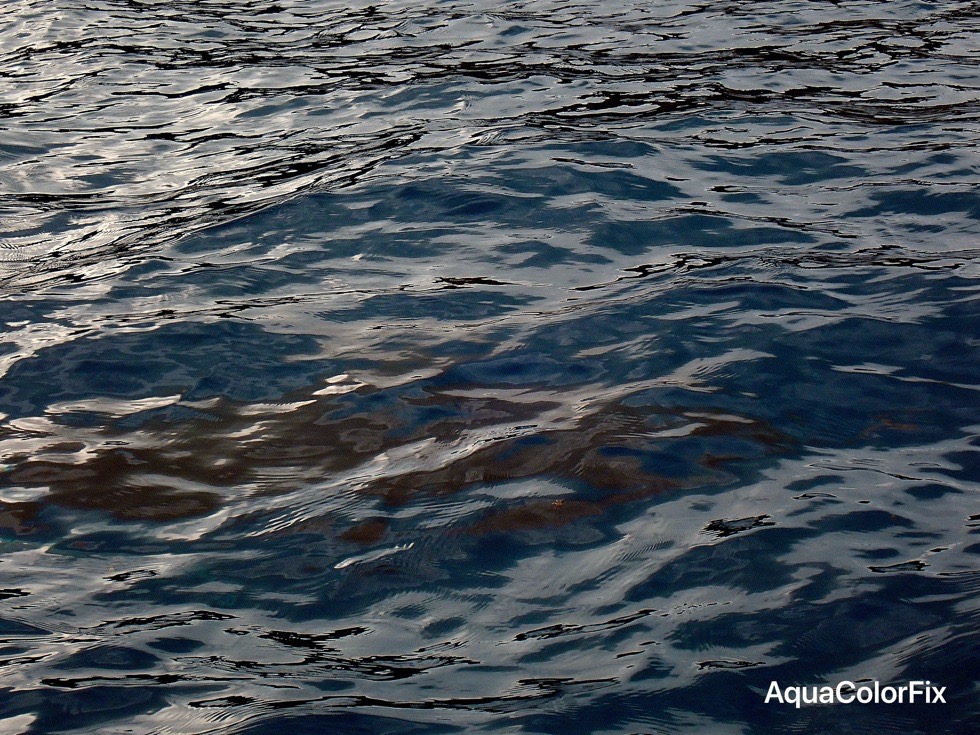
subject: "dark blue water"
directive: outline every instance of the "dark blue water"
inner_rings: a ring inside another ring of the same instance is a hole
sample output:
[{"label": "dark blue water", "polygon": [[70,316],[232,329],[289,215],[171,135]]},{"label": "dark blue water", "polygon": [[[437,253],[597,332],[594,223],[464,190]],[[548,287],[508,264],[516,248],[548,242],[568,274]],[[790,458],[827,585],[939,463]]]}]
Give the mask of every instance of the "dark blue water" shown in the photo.
[{"label": "dark blue water", "polygon": [[[974,733],[980,730],[980,27],[980,2],[786,0],[782,2],[329,2],[317,0],[8,0],[0,24],[0,726],[2,734],[611,733]],[[785,705],[764,701],[771,683],[814,686],[928,680],[945,688],[946,704]]]}]

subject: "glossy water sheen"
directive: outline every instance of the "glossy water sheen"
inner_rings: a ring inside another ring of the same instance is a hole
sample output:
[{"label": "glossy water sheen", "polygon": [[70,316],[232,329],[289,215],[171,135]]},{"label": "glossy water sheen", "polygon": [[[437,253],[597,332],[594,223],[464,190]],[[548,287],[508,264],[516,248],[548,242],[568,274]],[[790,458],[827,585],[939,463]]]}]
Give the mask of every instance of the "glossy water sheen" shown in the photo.
[{"label": "glossy water sheen", "polygon": [[[976,733],[980,569],[980,320],[977,248],[980,231],[980,3],[947,1],[611,2],[322,2],[318,0],[7,0],[0,23],[0,498],[0,728],[5,733],[904,733]],[[764,706],[768,683],[815,685],[847,680],[928,680],[946,686],[947,706]]]}]

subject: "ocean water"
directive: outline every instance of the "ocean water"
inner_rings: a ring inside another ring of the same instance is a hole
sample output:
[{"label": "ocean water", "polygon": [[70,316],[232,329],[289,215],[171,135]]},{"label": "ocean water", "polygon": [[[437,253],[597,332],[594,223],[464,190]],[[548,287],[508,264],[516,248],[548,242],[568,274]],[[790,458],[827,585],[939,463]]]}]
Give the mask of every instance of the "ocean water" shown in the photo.
[{"label": "ocean water", "polygon": [[[975,733],[980,731],[980,2],[903,0],[384,2],[305,0],[6,0],[0,25],[0,733],[9,734],[523,733],[537,735],[692,733]],[[769,686],[900,685],[916,679],[945,687],[945,704],[767,704]]]}]

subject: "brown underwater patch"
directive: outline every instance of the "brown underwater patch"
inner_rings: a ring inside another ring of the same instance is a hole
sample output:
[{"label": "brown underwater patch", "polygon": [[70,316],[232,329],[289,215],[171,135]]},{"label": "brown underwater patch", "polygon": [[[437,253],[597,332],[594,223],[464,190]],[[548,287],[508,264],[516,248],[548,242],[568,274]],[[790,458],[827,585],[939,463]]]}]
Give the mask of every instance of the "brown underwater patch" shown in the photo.
[{"label": "brown underwater patch", "polygon": [[10,531],[19,536],[35,534],[39,530],[38,517],[43,507],[41,503],[36,501],[18,502],[0,502],[0,529]]},{"label": "brown underwater patch", "polygon": [[[614,404],[581,418],[573,427],[541,431],[532,435],[499,440],[433,470],[415,471],[376,480],[364,488],[363,492],[380,496],[388,505],[399,506],[408,503],[417,495],[452,495],[474,485],[540,477],[586,483],[589,487],[609,494],[605,502],[614,503],[630,502],[679,488],[725,483],[733,478],[725,469],[748,458],[735,454],[719,455],[706,452],[691,463],[691,473],[685,477],[668,476],[649,466],[643,455],[653,449],[669,449],[672,439],[657,439],[654,427],[678,416],[673,413],[648,411]],[[737,438],[750,443],[764,453],[780,451],[791,443],[776,431],[752,421],[737,422],[698,415],[698,427],[691,430],[690,436]]]},{"label": "brown underwater patch", "polygon": [[[614,505],[638,501],[663,492],[731,480],[727,468],[743,459],[736,453],[705,453],[690,461],[687,476],[661,473],[649,458],[651,452],[668,453],[678,439],[734,439],[752,446],[754,454],[775,454],[792,445],[784,435],[758,421],[701,411],[687,415],[683,409],[627,406],[620,400],[567,401],[558,390],[491,396],[489,387],[481,395],[429,392],[391,398],[374,389],[364,387],[342,398],[311,389],[290,396],[283,403],[250,405],[217,400],[186,421],[149,421],[137,430],[123,430],[108,420],[104,427],[82,430],[48,421],[46,429],[0,430],[0,447],[9,458],[6,479],[17,485],[48,491],[37,502],[108,512],[120,519],[172,521],[214,513],[229,498],[245,493],[271,495],[293,491],[305,484],[372,465],[383,453],[400,453],[408,458],[359,482],[358,491],[392,506],[405,505],[418,496],[446,496],[480,485],[537,477],[586,485],[600,493],[593,507],[570,501],[553,508],[533,505],[483,527],[559,523]],[[388,532],[379,521],[369,521],[341,532],[342,539],[361,544],[377,543]],[[21,529],[37,508],[19,511],[7,506],[9,528]]]},{"label": "brown underwater patch", "polygon": [[347,529],[338,536],[341,540],[347,541],[361,545],[371,545],[381,542],[387,535],[389,526],[385,520],[378,519],[361,522]]},{"label": "brown underwater patch", "polygon": [[[155,449],[125,450],[116,447],[90,454],[78,462],[68,461],[58,462],[45,455],[17,463],[7,477],[12,483],[29,488],[48,488],[47,501],[75,509],[106,511],[118,518],[128,520],[171,521],[211,514],[220,507],[222,500],[220,493],[194,489],[179,489],[180,484],[190,483],[217,486],[233,482],[239,474],[226,468],[212,469],[197,466],[195,461],[183,462]],[[160,477],[174,477],[174,485],[168,485],[160,481]]]},{"label": "brown underwater patch", "polygon": [[603,511],[603,505],[594,502],[568,499],[556,499],[554,500],[536,500],[490,514],[472,526],[469,531],[479,534],[501,532],[508,532],[559,528],[586,517],[601,515]]}]

